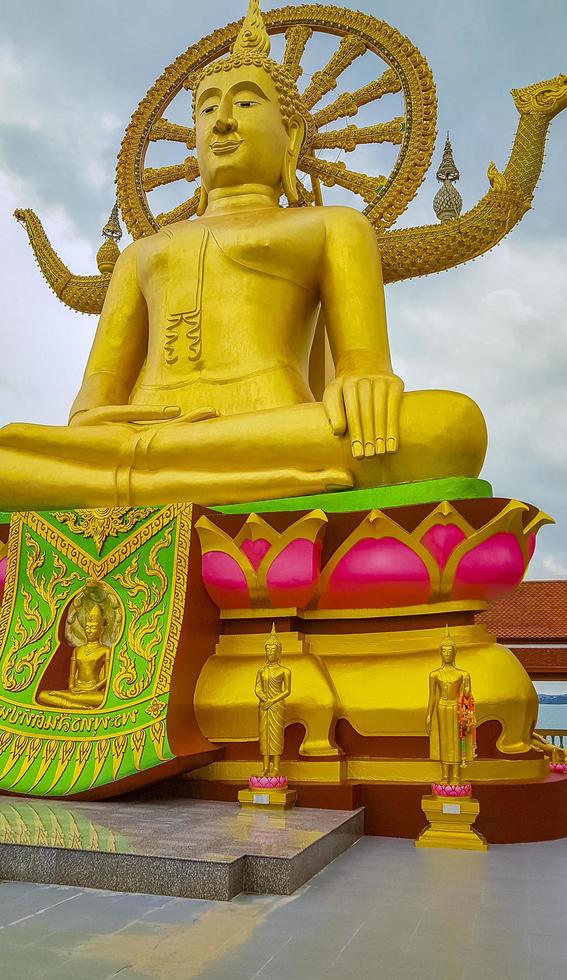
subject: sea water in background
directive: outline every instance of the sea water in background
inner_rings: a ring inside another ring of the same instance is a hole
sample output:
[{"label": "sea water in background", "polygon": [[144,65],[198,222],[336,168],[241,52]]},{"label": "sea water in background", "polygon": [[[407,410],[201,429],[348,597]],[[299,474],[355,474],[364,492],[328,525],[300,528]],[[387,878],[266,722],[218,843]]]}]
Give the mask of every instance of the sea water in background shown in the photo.
[{"label": "sea water in background", "polygon": [[555,729],[567,731],[567,684],[563,682],[535,682],[534,685],[537,691],[540,702],[537,725],[537,729]]}]

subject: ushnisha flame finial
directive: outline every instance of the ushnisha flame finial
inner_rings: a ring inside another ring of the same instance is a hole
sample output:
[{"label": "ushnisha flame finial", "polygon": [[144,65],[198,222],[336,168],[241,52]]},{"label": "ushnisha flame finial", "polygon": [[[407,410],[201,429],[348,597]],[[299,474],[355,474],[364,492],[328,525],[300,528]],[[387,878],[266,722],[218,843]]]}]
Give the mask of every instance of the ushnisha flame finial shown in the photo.
[{"label": "ushnisha flame finial", "polygon": [[270,634],[266,642],[266,648],[272,642],[276,645],[278,652],[278,656],[282,651],[282,644],[280,639],[277,633],[274,620],[272,624],[272,629]]},{"label": "ushnisha flame finial", "polygon": [[252,52],[264,57],[268,57],[271,49],[271,44],[260,9],[259,0],[249,0],[248,10],[243,24],[234,45],[233,55]]},{"label": "ushnisha flame finial", "polygon": [[442,647],[450,646],[455,650],[455,642],[450,632],[448,623],[446,623],[444,637],[443,636]]}]

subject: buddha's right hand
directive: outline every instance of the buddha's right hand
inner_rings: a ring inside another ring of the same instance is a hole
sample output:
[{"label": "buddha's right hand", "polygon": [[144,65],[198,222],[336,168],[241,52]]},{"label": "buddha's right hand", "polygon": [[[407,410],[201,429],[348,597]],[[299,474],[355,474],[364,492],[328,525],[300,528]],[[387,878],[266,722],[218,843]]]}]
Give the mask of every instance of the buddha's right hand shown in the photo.
[{"label": "buddha's right hand", "polygon": [[202,421],[219,416],[217,411],[211,407],[204,407],[183,415],[178,406],[158,407],[127,405],[119,406],[102,406],[77,413],[69,422],[69,426],[84,426],[95,425],[107,422],[118,423],[135,423],[140,424],[161,422],[180,421],[188,423]]},{"label": "buddha's right hand", "polygon": [[181,412],[180,408],[176,406],[158,407],[127,405],[109,405],[97,407],[79,412],[70,419],[69,426],[83,426],[96,425],[107,422],[126,423],[138,423],[168,421],[180,418]]}]

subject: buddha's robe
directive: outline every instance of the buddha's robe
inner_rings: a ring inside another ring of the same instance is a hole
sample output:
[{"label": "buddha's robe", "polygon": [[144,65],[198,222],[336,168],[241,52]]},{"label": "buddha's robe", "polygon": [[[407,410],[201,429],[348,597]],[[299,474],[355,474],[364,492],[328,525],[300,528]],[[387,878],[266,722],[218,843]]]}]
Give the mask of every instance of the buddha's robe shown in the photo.
[{"label": "buddha's robe", "polygon": [[470,688],[470,679],[468,674],[456,668],[440,668],[432,674],[436,695],[436,714],[439,733],[439,759],[443,764],[456,765],[461,763],[461,753],[459,715],[459,705],[460,699],[466,687]]},{"label": "buddha's robe", "polygon": [[[260,752],[263,757],[281,756],[284,747],[285,713],[285,700],[281,700],[268,708],[262,708],[262,701],[260,701],[259,712],[259,736]],[[256,691],[260,690],[265,698],[274,698],[281,694],[285,687],[286,671],[280,664],[267,664],[258,673]]]}]

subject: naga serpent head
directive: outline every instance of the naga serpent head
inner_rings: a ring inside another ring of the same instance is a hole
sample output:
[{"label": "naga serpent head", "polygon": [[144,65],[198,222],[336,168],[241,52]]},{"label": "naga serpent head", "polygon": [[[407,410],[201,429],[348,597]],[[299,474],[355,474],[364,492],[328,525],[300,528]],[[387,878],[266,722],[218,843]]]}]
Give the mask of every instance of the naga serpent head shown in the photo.
[{"label": "naga serpent head", "polygon": [[523,114],[542,114],[551,119],[567,106],[567,75],[561,74],[552,79],[534,84],[521,89],[511,90],[518,111]]}]

